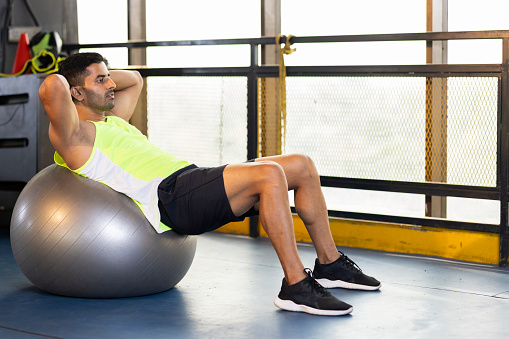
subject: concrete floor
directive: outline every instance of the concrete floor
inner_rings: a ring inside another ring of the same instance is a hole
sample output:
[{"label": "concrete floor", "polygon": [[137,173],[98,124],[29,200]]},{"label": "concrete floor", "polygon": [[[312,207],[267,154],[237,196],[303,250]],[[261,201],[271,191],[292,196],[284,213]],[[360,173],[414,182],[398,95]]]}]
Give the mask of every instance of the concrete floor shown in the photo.
[{"label": "concrete floor", "polygon": [[[349,248],[341,249],[367,273],[382,281],[382,290],[374,292],[352,291],[336,289],[330,291],[340,299],[355,306],[352,315],[337,317],[324,317],[281,311],[273,305],[273,299],[279,291],[283,274],[269,240],[261,238],[257,239],[214,232],[198,237],[198,247],[194,263],[185,278],[172,290],[151,296],[121,299],[79,299],[51,295],[36,288],[22,275],[13,258],[7,233],[4,229],[0,238],[0,338],[284,338],[477,338],[509,338],[509,269],[426,257],[396,254]],[[315,256],[314,249],[306,244],[299,244],[299,251],[305,265],[312,268]]]}]

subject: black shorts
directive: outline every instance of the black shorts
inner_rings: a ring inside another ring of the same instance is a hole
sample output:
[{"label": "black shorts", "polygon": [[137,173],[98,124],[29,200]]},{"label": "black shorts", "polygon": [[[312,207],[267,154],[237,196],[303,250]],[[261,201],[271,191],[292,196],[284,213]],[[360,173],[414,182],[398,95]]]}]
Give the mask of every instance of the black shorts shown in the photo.
[{"label": "black shorts", "polygon": [[246,217],[258,214],[252,209],[244,215],[239,217],[234,215],[225,192],[223,176],[224,166],[209,168],[201,168],[191,165],[177,171],[161,182],[158,188],[159,206],[162,222],[176,231],[183,234],[196,235],[214,230],[230,222],[241,221]]}]

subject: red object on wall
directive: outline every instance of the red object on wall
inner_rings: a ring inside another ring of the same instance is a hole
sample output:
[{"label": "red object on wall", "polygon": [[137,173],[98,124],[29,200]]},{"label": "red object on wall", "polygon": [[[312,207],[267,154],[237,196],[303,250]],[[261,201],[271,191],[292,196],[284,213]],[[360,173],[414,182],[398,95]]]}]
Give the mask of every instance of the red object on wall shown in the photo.
[{"label": "red object on wall", "polygon": [[[20,72],[23,68],[25,64],[31,57],[28,35],[26,33],[22,33],[19,40],[15,58],[12,71],[13,74]],[[28,71],[24,73],[30,73],[30,69]]]}]

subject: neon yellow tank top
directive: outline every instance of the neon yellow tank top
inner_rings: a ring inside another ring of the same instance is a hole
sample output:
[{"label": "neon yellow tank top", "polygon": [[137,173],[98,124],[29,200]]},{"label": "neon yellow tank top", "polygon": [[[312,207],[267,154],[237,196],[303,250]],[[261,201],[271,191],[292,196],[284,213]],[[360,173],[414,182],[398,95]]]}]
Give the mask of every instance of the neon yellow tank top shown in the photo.
[{"label": "neon yellow tank top", "polygon": [[[83,166],[73,171],[74,172],[105,184],[117,191],[127,195],[138,205],[156,231],[160,233],[171,229],[160,221],[157,190],[160,182],[173,173],[182,168],[191,165],[186,161],[179,159],[151,143],[147,139],[140,131],[121,118],[114,116],[107,116],[105,122],[92,122],[96,127],[96,135],[91,156]],[[55,162],[59,165],[69,168],[59,154],[55,152]]]}]

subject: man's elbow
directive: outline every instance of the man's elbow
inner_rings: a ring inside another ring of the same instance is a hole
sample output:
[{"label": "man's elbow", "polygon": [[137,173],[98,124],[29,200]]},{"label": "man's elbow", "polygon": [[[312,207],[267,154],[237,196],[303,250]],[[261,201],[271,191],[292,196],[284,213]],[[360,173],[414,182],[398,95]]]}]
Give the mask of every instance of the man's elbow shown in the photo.
[{"label": "man's elbow", "polygon": [[48,90],[52,89],[59,90],[59,89],[68,90],[69,86],[67,80],[62,76],[58,74],[52,74],[48,76],[47,76],[41,85],[39,91],[39,95],[44,94],[46,94]]},{"label": "man's elbow", "polygon": [[46,79],[41,85],[38,92],[38,95],[41,102],[44,103],[44,101],[46,97],[46,92],[47,88]]},{"label": "man's elbow", "polygon": [[136,79],[136,84],[137,82],[138,86],[142,86],[143,84],[143,79],[141,75],[138,71],[132,71]]},{"label": "man's elbow", "polygon": [[38,92],[39,98],[41,102],[44,106],[54,100],[66,94],[63,93],[69,93],[69,85],[67,81],[63,76],[56,74],[52,74],[47,77],[42,83],[40,87]]}]

